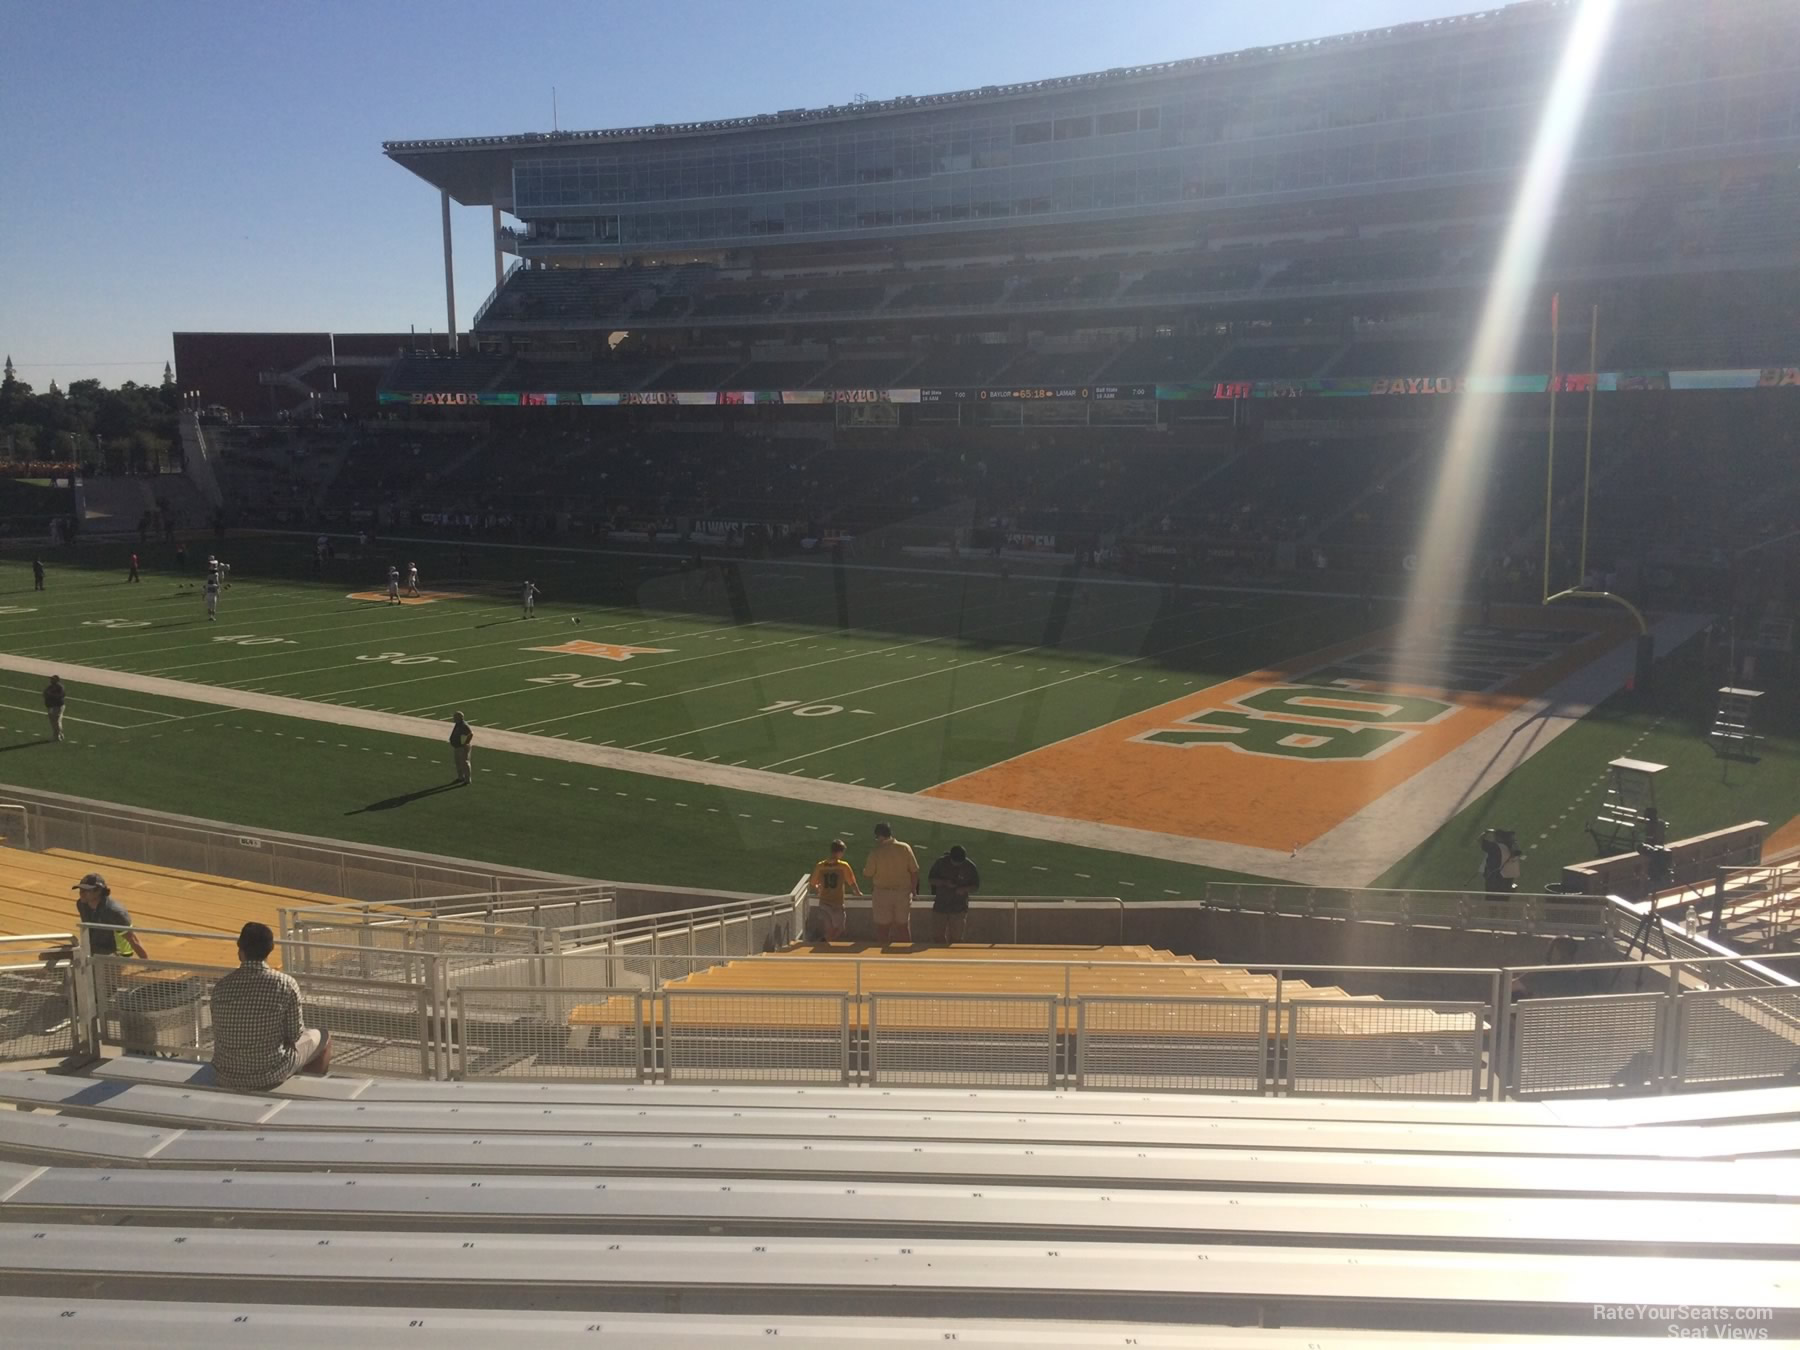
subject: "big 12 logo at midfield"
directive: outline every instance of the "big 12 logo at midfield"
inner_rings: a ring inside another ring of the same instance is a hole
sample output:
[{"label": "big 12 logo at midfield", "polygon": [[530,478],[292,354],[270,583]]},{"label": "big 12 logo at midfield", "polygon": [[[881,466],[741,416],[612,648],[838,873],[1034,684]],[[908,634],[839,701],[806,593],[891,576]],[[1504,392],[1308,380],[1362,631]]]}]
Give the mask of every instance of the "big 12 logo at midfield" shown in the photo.
[{"label": "big 12 logo at midfield", "polygon": [[1372,759],[1457,710],[1453,703],[1426,697],[1329,685],[1276,685],[1231,699],[1229,707],[1201,710],[1182,717],[1176,725],[1155,729],[1132,738],[1141,742],[1178,748],[1220,745],[1238,753],[1305,761],[1359,761]]}]

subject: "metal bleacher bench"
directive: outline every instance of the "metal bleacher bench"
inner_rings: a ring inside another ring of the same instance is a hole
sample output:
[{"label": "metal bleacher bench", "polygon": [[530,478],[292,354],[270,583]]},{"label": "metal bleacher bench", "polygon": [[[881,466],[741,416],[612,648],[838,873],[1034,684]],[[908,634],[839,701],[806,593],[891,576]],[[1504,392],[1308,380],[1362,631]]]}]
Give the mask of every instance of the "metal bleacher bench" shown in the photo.
[{"label": "metal bleacher bench", "polygon": [[[1436,1099],[1312,1097],[1307,1099],[1179,1093],[1052,1093],[1039,1090],[902,1088],[740,1084],[702,1085],[553,1082],[517,1077],[465,1082],[337,1076],[293,1078],[268,1095],[279,1098],[461,1104],[471,1103],[718,1108],[816,1107],[833,1111],[906,1109],[932,1113],[971,1111],[1034,1115],[1149,1116],[1503,1125],[1621,1127],[1651,1124],[1700,1124],[1800,1117],[1800,1086],[1652,1097],[1488,1103]],[[95,1079],[223,1090],[196,1062],[127,1054],[94,1062],[84,1072]]]},{"label": "metal bleacher bench", "polygon": [[1060,1240],[1056,1244],[949,1239],[746,1237],[386,1232],[315,1228],[307,1231],[9,1224],[0,1227],[0,1295],[76,1296],[100,1283],[113,1298],[215,1297],[220,1288],[246,1282],[271,1301],[503,1308],[561,1306],[596,1311],[848,1313],[875,1315],[1093,1317],[1128,1308],[1141,1320],[1364,1325],[1405,1312],[1407,1326],[1423,1330],[1592,1330],[1595,1305],[1685,1304],[1800,1311],[1793,1264],[1781,1261],[1506,1252],[1453,1253],[1358,1248]]},{"label": "metal bleacher bench", "polygon": [[607,1232],[730,1234],[776,1233],[853,1237],[888,1232],[917,1237],[1035,1240],[1292,1242],[1435,1249],[1614,1251],[1643,1247],[1647,1254],[1800,1257],[1800,1231],[1784,1206],[1753,1201],[1589,1200],[1519,1196],[1425,1196],[1375,1208],[1360,1194],[1181,1193],[1139,1188],[994,1187],[981,1191],[946,1184],[856,1185],[810,1179],[759,1184],[705,1179],[482,1176],[477,1187],[468,1174],[362,1174],[351,1183],[332,1173],[61,1167],[0,1163],[0,1219],[24,1222],[194,1223],[251,1227],[300,1221],[343,1227],[446,1231],[577,1230],[602,1226]]},{"label": "metal bleacher bench", "polygon": [[241,1130],[180,1129],[37,1113],[0,1112],[0,1157],[35,1163],[70,1162],[121,1168],[224,1168],[268,1171],[401,1172],[474,1171],[485,1174],[612,1176],[739,1177],[754,1180],[837,1179],[847,1183],[936,1182],[969,1185],[1108,1186],[1178,1190],[1343,1191],[1371,1194],[1505,1194],[1744,1199],[1790,1203],[1800,1199],[1800,1168],[1791,1160],[1660,1160],[1494,1155],[1365,1154],[1332,1149],[1327,1138],[1319,1149],[1263,1152],[1234,1149],[1171,1149],[1060,1145],[953,1144],[898,1147],[880,1142],[704,1139],[629,1137],[601,1140],[571,1135],[316,1131],[270,1134]]},{"label": "metal bleacher bench", "polygon": [[[948,1340],[985,1350],[1116,1350],[1127,1345],[1147,1350],[1193,1350],[1197,1343],[1193,1329],[1111,1321],[1059,1320],[1049,1334],[1043,1322],[974,1318],[671,1314],[510,1311],[490,1313],[411,1305],[401,1308],[314,1307],[245,1302],[135,1303],[22,1297],[0,1299],[0,1324],[7,1328],[8,1350],[62,1350],[71,1346],[130,1345],[140,1350],[205,1350],[254,1346],[256,1350],[384,1350],[428,1337],[432,1350],[492,1350],[496,1344],[513,1343],[539,1350],[594,1350],[596,1344],[639,1350],[740,1350],[778,1338],[785,1350],[941,1350]],[[1208,1350],[1373,1350],[1374,1346],[1443,1350],[1443,1334],[1427,1332],[1208,1327],[1203,1340]],[[1517,1349],[1521,1340],[1511,1332],[1487,1336],[1465,1332],[1454,1337],[1457,1350]],[[1608,1339],[1608,1350],[1642,1350],[1655,1340]],[[1540,1350],[1563,1350],[1576,1342],[1542,1337],[1529,1343]]]},{"label": "metal bleacher bench", "polygon": [[0,1072],[0,1101],[100,1118],[203,1128],[284,1132],[301,1130],[404,1131],[413,1133],[574,1135],[587,1139],[710,1137],[900,1142],[933,1147],[955,1142],[1130,1145],[1275,1150],[1312,1148],[1328,1137],[1335,1147],[1376,1152],[1665,1158],[1773,1155],[1800,1151],[1800,1134],[1786,1121],[1704,1126],[1663,1125],[1620,1129],[1532,1129],[1490,1125],[1262,1118],[1254,1120],[1197,1117],[1039,1115],[968,1111],[947,1114],[901,1109],[839,1113],[815,1108],[736,1108],[707,1113],[647,1103],[625,1106],[477,1102],[467,1103],[316,1101],[29,1072]]}]

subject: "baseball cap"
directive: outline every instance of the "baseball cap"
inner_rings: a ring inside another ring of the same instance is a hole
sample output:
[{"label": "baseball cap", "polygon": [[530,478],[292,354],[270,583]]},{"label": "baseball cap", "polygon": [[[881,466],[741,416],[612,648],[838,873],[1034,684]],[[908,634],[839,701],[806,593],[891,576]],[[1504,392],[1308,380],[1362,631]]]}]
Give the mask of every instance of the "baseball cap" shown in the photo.
[{"label": "baseball cap", "polygon": [[108,892],[110,889],[102,875],[96,872],[92,872],[82,877],[78,883],[70,889],[75,890],[93,888]]}]

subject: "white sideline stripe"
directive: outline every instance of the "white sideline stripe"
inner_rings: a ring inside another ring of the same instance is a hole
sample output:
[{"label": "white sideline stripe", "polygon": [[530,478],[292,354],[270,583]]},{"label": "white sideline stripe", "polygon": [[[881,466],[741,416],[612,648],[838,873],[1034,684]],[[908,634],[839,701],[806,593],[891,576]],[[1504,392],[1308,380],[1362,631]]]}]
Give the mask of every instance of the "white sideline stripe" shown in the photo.
[{"label": "white sideline stripe", "polygon": [[[1285,852],[1225,844],[890,791],[653,754],[517,732],[483,730],[480,743],[485,750],[525,755],[862,812],[881,818],[893,816],[1243,872],[1279,876],[1289,860]],[[336,706],[313,701],[0,653],[0,669],[42,676],[60,672],[68,680],[174,699],[436,742],[444,736],[442,720]]]},{"label": "white sideline stripe", "polygon": [[[63,720],[66,722],[100,726],[116,730],[134,730],[157,724],[153,723],[146,723],[123,725],[92,718],[81,717],[65,711]],[[35,709],[7,703],[0,703],[0,709],[46,717],[48,711],[41,707]]]}]

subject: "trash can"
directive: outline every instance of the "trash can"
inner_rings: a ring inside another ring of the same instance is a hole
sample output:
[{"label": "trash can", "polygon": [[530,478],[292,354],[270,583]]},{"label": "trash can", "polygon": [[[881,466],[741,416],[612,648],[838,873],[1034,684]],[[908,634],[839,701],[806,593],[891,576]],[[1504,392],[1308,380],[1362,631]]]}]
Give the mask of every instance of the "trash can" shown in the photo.
[{"label": "trash can", "polygon": [[194,1053],[200,1049],[205,1017],[206,982],[196,977],[139,981],[120,991],[113,1002],[123,1049],[140,1053],[171,1055],[184,1051]]}]

